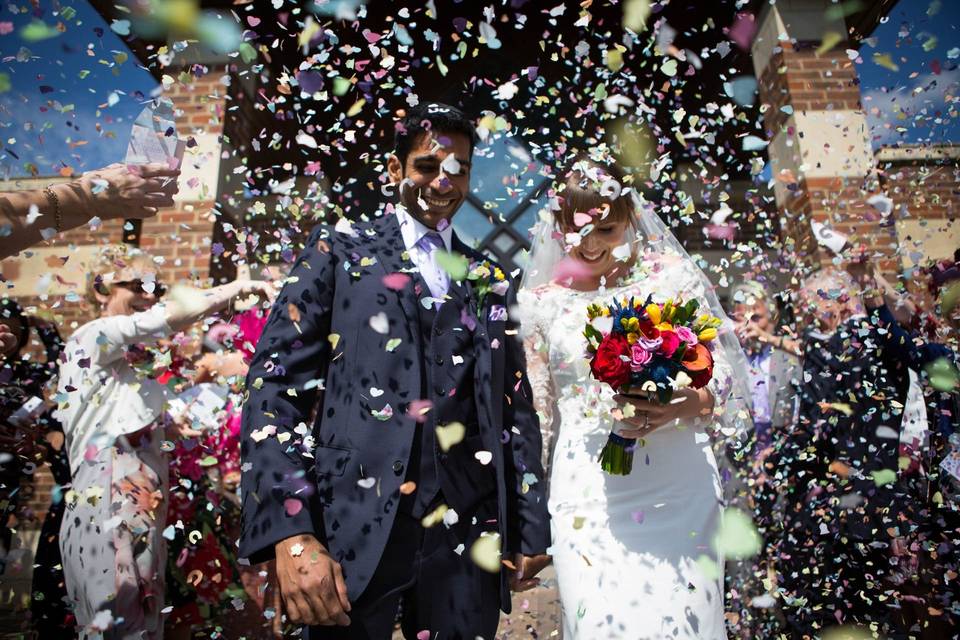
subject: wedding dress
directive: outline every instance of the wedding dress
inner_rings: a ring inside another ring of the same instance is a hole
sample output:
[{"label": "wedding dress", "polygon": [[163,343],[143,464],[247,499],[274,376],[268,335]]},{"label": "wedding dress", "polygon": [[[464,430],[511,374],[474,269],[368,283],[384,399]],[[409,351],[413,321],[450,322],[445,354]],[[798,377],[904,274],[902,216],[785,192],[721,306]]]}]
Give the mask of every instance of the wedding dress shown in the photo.
[{"label": "wedding dress", "polygon": [[[635,452],[632,474],[616,477],[603,472],[597,459],[611,431],[625,427],[611,416],[613,391],[591,377],[583,332],[589,303],[607,304],[615,297],[653,295],[659,303],[668,298],[698,299],[707,311],[705,279],[690,259],[647,254],[627,278],[604,291],[578,291],[553,283],[519,291],[519,310],[528,353],[528,372],[533,385],[535,402],[544,416],[544,449],[549,452],[549,509],[552,519],[552,553],[557,573],[565,640],[633,639],[724,639],[723,559],[713,543],[721,519],[721,484],[708,432],[714,425],[713,417],[672,422],[651,433]],[[715,368],[709,387],[716,399],[715,416],[720,416],[732,382],[731,364],[720,348],[714,350]]]}]

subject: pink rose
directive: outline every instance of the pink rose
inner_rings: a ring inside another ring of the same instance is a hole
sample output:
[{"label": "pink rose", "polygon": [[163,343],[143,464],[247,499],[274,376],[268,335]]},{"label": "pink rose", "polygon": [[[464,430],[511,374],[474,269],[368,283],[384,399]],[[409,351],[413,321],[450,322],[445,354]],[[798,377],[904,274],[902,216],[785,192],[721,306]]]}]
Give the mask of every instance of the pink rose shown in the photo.
[{"label": "pink rose", "polygon": [[642,370],[644,366],[653,358],[653,354],[639,343],[634,343],[631,348],[631,370],[636,372]]},{"label": "pink rose", "polygon": [[687,327],[681,326],[674,329],[681,342],[685,342],[689,348],[699,343],[696,334]]}]

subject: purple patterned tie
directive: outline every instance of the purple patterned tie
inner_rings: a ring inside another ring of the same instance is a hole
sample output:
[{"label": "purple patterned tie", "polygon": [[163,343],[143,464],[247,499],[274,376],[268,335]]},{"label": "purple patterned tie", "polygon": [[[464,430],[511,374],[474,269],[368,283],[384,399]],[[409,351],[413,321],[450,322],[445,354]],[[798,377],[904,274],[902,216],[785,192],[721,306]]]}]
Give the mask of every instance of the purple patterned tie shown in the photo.
[{"label": "purple patterned tie", "polygon": [[447,293],[449,289],[450,281],[448,273],[438,266],[436,259],[436,250],[445,250],[445,246],[439,232],[431,231],[421,237],[417,245],[426,255],[426,259],[421,266],[421,274],[426,282],[434,298],[442,299]]}]

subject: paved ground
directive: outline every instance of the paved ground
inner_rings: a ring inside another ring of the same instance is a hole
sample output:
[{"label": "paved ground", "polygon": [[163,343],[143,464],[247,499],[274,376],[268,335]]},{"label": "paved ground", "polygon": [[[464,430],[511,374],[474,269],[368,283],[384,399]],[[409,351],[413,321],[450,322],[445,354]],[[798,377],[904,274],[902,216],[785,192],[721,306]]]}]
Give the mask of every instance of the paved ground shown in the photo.
[{"label": "paved ground", "polygon": [[[552,566],[542,572],[542,586],[532,591],[514,595],[513,604],[513,612],[509,616],[502,615],[496,640],[559,640],[562,636],[559,602],[556,587],[556,575]],[[398,631],[393,635],[393,640],[403,640],[402,634]]]}]

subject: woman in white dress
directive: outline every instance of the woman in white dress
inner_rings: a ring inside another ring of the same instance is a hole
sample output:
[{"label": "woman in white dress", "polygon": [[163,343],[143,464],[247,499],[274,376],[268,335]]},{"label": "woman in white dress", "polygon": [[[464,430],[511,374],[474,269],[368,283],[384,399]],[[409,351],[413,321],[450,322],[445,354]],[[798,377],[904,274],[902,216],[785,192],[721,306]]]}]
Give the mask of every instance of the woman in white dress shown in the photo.
[{"label": "woman in white dress", "polygon": [[64,430],[73,486],[65,497],[66,507],[59,537],[65,583],[82,640],[162,639],[163,625],[165,544],[161,534],[165,525],[168,463],[160,449],[166,427],[170,437],[200,435],[185,424],[167,424],[165,387],[134,366],[143,361],[146,347],[218,311],[227,309],[235,300],[253,296],[272,297],[274,288],[269,283],[238,280],[207,290],[182,289],[168,304],[159,301],[165,290],[156,261],[147,254],[123,245],[103,248],[89,269],[87,287],[88,300],[100,307],[100,316],[77,329],[66,344],[59,371],[58,416]]},{"label": "woman in white dress", "polygon": [[[583,331],[589,303],[606,304],[616,296],[699,299],[701,310],[725,319],[706,278],[659,220],[630,192],[617,168],[590,160],[577,161],[556,197],[556,205],[537,230],[528,274],[518,296],[535,402],[541,415],[550,470],[549,500],[553,537],[552,553],[558,577],[565,639],[623,638],[633,640],[669,638],[724,639],[723,557],[714,540],[721,519],[722,492],[708,431],[725,413],[733,384],[732,365],[743,358],[727,320],[712,354],[715,361],[713,379],[704,389],[677,389],[673,404],[663,407],[619,396],[591,376]],[[629,476],[608,475],[597,461],[611,431],[640,440]],[[622,409],[633,403],[636,415],[626,419]]]}]

